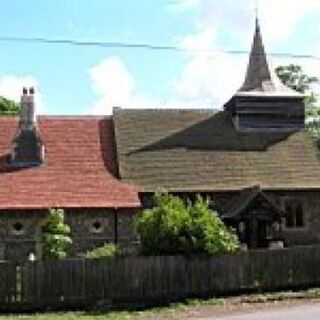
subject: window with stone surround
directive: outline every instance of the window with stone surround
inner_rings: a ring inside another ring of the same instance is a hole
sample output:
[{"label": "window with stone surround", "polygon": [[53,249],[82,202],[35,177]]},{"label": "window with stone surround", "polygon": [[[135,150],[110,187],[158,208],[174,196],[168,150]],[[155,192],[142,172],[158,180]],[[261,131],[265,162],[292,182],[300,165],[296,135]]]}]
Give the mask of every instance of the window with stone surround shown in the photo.
[{"label": "window with stone surround", "polygon": [[19,221],[14,221],[11,225],[11,232],[15,235],[21,235],[25,233],[25,226],[23,222]]},{"label": "window with stone surround", "polygon": [[305,226],[305,216],[304,212],[303,207],[300,203],[293,202],[289,203],[286,203],[285,210],[287,214],[285,220],[285,228],[304,228]]},{"label": "window with stone surround", "polygon": [[91,223],[90,227],[90,231],[93,233],[102,233],[105,229],[105,223],[101,220],[95,220]]}]

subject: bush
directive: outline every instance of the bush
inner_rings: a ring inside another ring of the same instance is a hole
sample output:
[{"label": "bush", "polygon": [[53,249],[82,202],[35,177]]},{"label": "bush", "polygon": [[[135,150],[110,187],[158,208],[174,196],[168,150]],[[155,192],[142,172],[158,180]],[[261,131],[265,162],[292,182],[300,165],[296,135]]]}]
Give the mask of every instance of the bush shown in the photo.
[{"label": "bush", "polygon": [[119,249],[115,244],[111,244],[107,243],[100,247],[98,247],[81,255],[80,256],[87,259],[99,259],[109,257],[115,257],[119,255]]},{"label": "bush", "polygon": [[43,227],[41,240],[42,244],[43,258],[46,259],[61,259],[66,257],[68,248],[72,242],[70,235],[70,228],[64,221],[64,211],[61,209],[49,209],[49,217],[47,222],[45,226]]},{"label": "bush", "polygon": [[215,212],[210,209],[208,201],[199,196],[193,205],[189,202],[185,203],[181,198],[165,193],[159,193],[155,195],[156,207],[144,210],[138,221],[138,230],[141,240],[141,247],[142,253],[149,255],[154,254],[207,254],[211,255],[215,254],[235,252],[239,247],[239,243],[236,234],[224,224]]}]

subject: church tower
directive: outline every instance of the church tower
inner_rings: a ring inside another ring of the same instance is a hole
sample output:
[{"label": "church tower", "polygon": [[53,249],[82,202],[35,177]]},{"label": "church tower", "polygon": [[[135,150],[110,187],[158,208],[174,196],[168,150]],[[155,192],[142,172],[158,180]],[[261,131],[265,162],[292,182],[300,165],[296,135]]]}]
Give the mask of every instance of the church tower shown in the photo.
[{"label": "church tower", "polygon": [[244,83],[238,91],[224,107],[231,114],[235,128],[241,132],[287,132],[299,130],[304,127],[305,108],[304,103],[304,95],[299,93],[284,85],[277,76],[274,71],[270,66],[264,48],[258,18],[256,20],[255,32],[248,65]]}]

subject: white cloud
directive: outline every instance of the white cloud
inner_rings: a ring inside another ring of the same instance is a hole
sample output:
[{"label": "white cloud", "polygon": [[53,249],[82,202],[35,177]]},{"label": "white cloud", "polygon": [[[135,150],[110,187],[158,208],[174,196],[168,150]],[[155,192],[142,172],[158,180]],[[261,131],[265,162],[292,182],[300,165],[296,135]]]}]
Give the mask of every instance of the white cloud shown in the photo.
[{"label": "white cloud", "polygon": [[152,99],[147,98],[138,92],[135,85],[135,80],[133,76],[122,60],[116,56],[112,56],[103,60],[89,70],[93,89],[99,98],[90,109],[90,113],[95,114],[111,114],[113,107],[130,108],[135,108],[139,109],[146,108],[191,108],[200,107],[197,100],[192,98],[186,99],[177,96],[165,101],[156,98]]},{"label": "white cloud", "polygon": [[[248,2],[249,6],[245,6],[243,1],[226,0],[222,2],[207,0],[199,0],[197,9],[201,9],[202,13],[199,17],[193,33],[185,36],[181,45],[189,51],[189,59],[181,74],[175,80],[175,88],[179,99],[184,100],[193,99],[197,105],[212,106],[222,106],[242,84],[248,60],[246,55],[240,56],[224,54],[220,45],[219,34],[222,30],[233,39],[239,38],[232,49],[250,48],[253,34],[254,10],[254,1]],[[287,38],[307,15],[320,9],[320,0],[310,0],[307,5],[301,0],[260,0],[260,21],[267,51],[270,51],[271,44]],[[309,75],[320,76],[320,66],[319,61],[306,60],[293,61],[295,60],[271,59],[271,67],[281,64],[292,63],[301,64]],[[181,7],[189,1],[180,0]],[[198,48],[205,51],[194,50]]]},{"label": "white cloud", "polygon": [[[231,32],[241,40],[247,41],[252,32],[252,26],[254,21],[255,11],[255,0],[242,1],[234,0],[215,1],[209,0],[177,0],[173,3],[177,8],[184,9],[200,9],[201,14],[198,18],[197,25],[201,30],[211,26]],[[259,15],[265,38],[268,44],[282,40],[294,33],[296,26],[308,15],[320,11],[320,0],[310,0],[306,1],[298,0],[259,0]]]},{"label": "white cloud", "polygon": [[[212,27],[199,31],[197,34],[189,35],[182,41],[182,46],[189,51],[190,58],[180,76],[175,79],[175,88],[177,96],[182,100],[192,100],[196,106],[203,108],[220,108],[234,93],[240,86],[244,76],[247,58],[246,56],[232,56],[222,53],[216,42],[217,31]],[[194,51],[196,47],[205,49],[205,51]]]},{"label": "white cloud", "polygon": [[28,75],[26,76],[4,75],[0,77],[0,95],[12,100],[19,102],[22,92],[23,87],[34,87],[36,95],[35,96],[35,101],[37,108],[37,112],[43,112],[45,108],[44,107],[42,95],[39,88],[40,88],[39,82],[33,77]]},{"label": "white cloud", "polygon": [[100,95],[108,97],[110,101],[121,101],[125,97],[131,95],[134,90],[134,81],[131,75],[122,61],[117,57],[113,56],[102,61],[97,65],[90,70],[90,74],[93,81],[93,87],[95,92]]},{"label": "white cloud", "polygon": [[[99,98],[92,109],[93,113],[111,114],[113,106],[140,108],[156,107],[161,108],[169,107],[180,108],[220,108],[234,93],[242,85],[248,60],[248,55],[231,55],[223,53],[221,45],[221,33],[233,40],[238,39],[230,49],[250,49],[253,34],[254,14],[254,1],[247,1],[245,6],[244,1],[226,0],[222,1],[202,0],[173,0],[170,4],[171,11],[179,12],[196,9],[198,17],[194,26],[194,32],[186,35],[181,39],[180,44],[186,50],[188,59],[184,67],[176,77],[171,80],[173,91],[170,99],[164,103],[158,98],[151,100],[145,97],[143,93],[137,91],[134,77],[121,59],[115,56],[107,58],[91,69],[90,74],[94,89]],[[294,34],[297,27],[306,16],[320,10],[320,0],[309,0],[307,5],[302,0],[260,0],[260,21],[267,51],[271,51],[272,44],[281,41]],[[318,61],[286,59],[270,59],[274,67],[280,64],[294,63],[301,64],[308,74],[320,77],[320,65]],[[320,55],[320,48],[317,49]]]},{"label": "white cloud", "polygon": [[155,107],[152,102],[138,94],[135,87],[135,81],[132,75],[122,60],[116,56],[112,56],[103,60],[98,64],[89,70],[93,88],[98,97],[99,98],[90,111],[95,114],[112,114],[112,107],[135,108],[142,108]]},{"label": "white cloud", "polygon": [[[312,61],[314,60],[310,60],[306,61],[302,64],[300,63],[303,67],[306,74],[317,77],[320,81],[320,61],[318,60]],[[320,98],[320,83],[316,84],[315,83],[312,89]],[[319,52],[319,57],[320,55],[320,49]]]},{"label": "white cloud", "polygon": [[38,83],[33,77],[29,76],[25,76],[21,77],[12,75],[5,75],[0,77],[0,95],[4,96],[8,98],[17,102],[19,101],[21,96],[23,87],[29,87],[31,86],[38,87]]},{"label": "white cloud", "polygon": [[260,0],[260,14],[263,25],[265,30],[264,30],[266,41],[274,42],[279,41],[288,37],[289,36],[294,36],[294,32],[296,31],[296,28],[303,19],[308,15],[320,10],[320,0],[308,0],[307,2],[299,0]]}]

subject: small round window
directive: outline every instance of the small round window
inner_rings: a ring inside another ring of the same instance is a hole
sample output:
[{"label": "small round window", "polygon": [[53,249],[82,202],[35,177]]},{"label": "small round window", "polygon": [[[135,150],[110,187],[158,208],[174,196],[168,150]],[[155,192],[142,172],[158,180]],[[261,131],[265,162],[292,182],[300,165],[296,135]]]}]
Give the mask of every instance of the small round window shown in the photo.
[{"label": "small round window", "polygon": [[92,232],[99,233],[103,231],[103,226],[101,222],[99,221],[95,221],[92,223],[91,230],[92,228]]},{"label": "small round window", "polygon": [[12,229],[13,227],[13,232],[16,234],[22,234],[24,231],[24,227],[23,223],[22,223],[18,221],[14,223],[13,222]]}]

